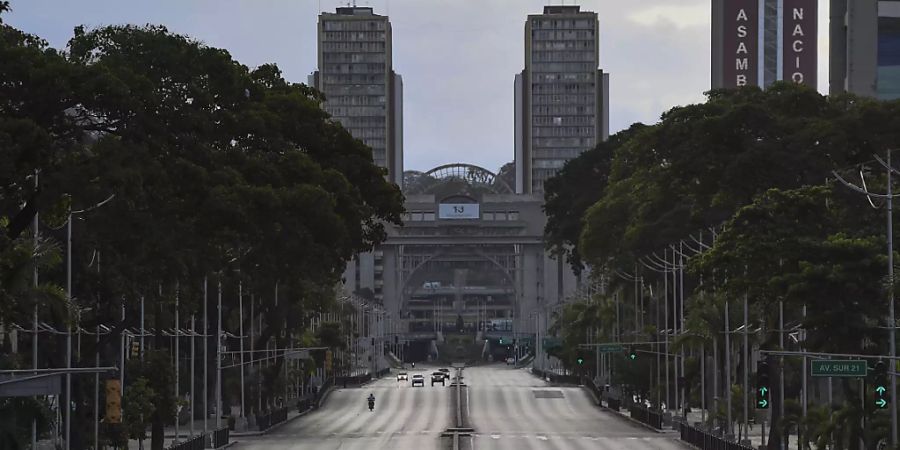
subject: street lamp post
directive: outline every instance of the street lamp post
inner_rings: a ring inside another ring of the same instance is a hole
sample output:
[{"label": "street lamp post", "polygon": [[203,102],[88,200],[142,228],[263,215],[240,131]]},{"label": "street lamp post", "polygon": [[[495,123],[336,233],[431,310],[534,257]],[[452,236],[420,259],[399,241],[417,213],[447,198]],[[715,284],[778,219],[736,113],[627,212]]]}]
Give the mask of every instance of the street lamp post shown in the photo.
[{"label": "street lamp post", "polygon": [[[66,304],[67,318],[66,349],[66,365],[67,369],[72,369],[72,337],[71,314],[73,300],[72,291],[72,220],[74,216],[99,208],[113,199],[116,195],[114,194],[101,202],[89,208],[75,211],[69,210],[66,224],[67,228],[66,273],[66,294],[67,306]],[[65,380],[66,403],[65,424],[65,450],[71,449],[70,441],[71,419],[71,372],[66,371]],[[37,226],[35,226],[35,236],[37,236]],[[35,273],[35,284],[37,279],[36,271]],[[35,218],[35,225],[37,225],[37,218]],[[124,365],[122,370],[124,373]]]}]

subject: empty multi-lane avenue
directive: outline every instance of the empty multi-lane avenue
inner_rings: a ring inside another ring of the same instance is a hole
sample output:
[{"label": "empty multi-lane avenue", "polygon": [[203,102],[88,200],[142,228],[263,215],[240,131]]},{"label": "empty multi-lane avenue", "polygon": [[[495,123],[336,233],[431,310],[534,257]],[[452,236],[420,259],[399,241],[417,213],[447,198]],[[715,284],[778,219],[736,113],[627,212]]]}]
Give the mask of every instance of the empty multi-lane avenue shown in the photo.
[{"label": "empty multi-lane avenue", "polygon": [[[460,436],[459,445],[462,449],[678,449],[686,448],[671,434],[660,434],[633,424],[597,407],[587,392],[578,387],[553,385],[533,376],[527,371],[503,365],[467,367],[463,373],[468,399],[462,403],[474,433]],[[330,394],[322,408],[262,436],[238,438],[237,450],[354,449],[378,449],[419,450],[452,448],[454,440],[441,434],[455,425],[455,409],[450,386],[431,386],[429,376],[434,367],[420,367],[408,373],[426,375],[426,386],[413,388],[408,381],[397,382],[393,377],[384,378],[359,388],[337,389]],[[368,411],[366,398],[371,392],[376,398],[375,411]]]}]

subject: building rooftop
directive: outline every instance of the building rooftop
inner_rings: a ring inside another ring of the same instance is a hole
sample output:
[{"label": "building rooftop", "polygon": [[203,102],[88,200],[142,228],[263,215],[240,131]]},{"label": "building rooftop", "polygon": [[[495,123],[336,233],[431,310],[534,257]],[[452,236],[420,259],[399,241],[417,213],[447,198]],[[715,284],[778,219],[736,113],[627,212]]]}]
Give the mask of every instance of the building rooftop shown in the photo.
[{"label": "building rooftop", "polygon": [[544,14],[565,14],[580,13],[580,5],[568,5],[564,6],[560,5],[549,5],[544,7]]},{"label": "building rooftop", "polygon": [[353,7],[340,7],[336,8],[336,14],[341,15],[374,15],[373,7]]}]

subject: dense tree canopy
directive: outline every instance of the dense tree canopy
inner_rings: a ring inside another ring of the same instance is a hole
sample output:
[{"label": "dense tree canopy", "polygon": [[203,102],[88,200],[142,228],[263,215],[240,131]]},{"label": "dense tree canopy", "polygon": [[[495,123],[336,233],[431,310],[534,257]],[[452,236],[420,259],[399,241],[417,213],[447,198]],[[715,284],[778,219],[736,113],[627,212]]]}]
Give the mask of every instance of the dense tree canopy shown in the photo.
[{"label": "dense tree canopy", "polygon": [[613,157],[617,149],[646,126],[637,123],[629,129],[613,135],[608,141],[602,142],[592,149],[567,162],[557,175],[547,180],[545,187],[545,203],[543,208],[547,217],[547,223],[545,227],[545,238],[548,247],[555,255],[565,255],[569,263],[576,272],[580,272],[584,267],[577,246],[583,227],[582,219],[587,209],[602,198],[608,183]]},{"label": "dense tree canopy", "polygon": [[[172,344],[160,335],[173,322],[176,297],[183,318],[199,312],[205,296],[224,284],[223,327],[238,326],[237,282],[254,295],[257,316],[264,317],[255,346],[264,349],[272,338],[280,348],[309,325],[309,317],[336,301],[334,288],[348,260],[385,239],[385,223],[399,224],[403,199],[398,187],[385,180],[385,171],[373,163],[371,150],[331,119],[321,106],[323,96],[309,87],[288,82],[274,64],[251,69],[234,60],[226,50],[210,47],[159,26],[110,26],[94,29],[76,28],[65,52],[53,49],[42,40],[0,23],[0,158],[0,225],[5,231],[0,238],[0,325],[29,324],[32,306],[39,303],[41,320],[63,329],[71,321],[59,286],[64,278],[59,256],[68,214],[73,211],[73,303],[76,309],[91,308],[79,324],[89,329],[101,323],[112,327],[112,332],[101,337],[97,352],[114,361],[121,331],[137,326],[140,298],[148,300],[148,326],[155,329],[157,350]],[[162,447],[162,424],[171,419],[173,391],[163,376],[152,376],[144,388],[153,393],[153,449]],[[75,386],[74,447],[81,447],[79,421],[90,420],[83,390]],[[265,372],[268,397],[274,395],[274,378],[281,376],[277,365]],[[22,365],[24,356],[3,354],[3,366]],[[42,234],[34,244],[29,229],[37,214]],[[46,355],[48,366],[62,366],[64,353]],[[44,285],[33,287],[30,279],[36,262]]]},{"label": "dense tree canopy", "polygon": [[[766,90],[751,88],[732,91],[712,91],[706,103],[679,107],[664,114],[660,123],[642,130],[620,147],[614,157],[609,185],[603,196],[585,215],[579,250],[590,263],[603,265],[611,258],[631,258],[654,251],[699,229],[721,224],[740,207],[750,203],[755,196],[771,188],[793,188],[822,183],[834,168],[869,159],[872,153],[882,151],[893,136],[876,132],[898,119],[889,117],[889,108],[873,101],[846,97],[827,98],[810,89],[786,83],[779,83]],[[871,116],[880,116],[875,124]]]},{"label": "dense tree canopy", "polygon": [[[649,126],[637,125],[570,162],[557,177],[548,181],[546,237],[552,249],[591,266],[594,286],[600,286],[599,305],[612,303],[617,317],[581,316],[590,306],[572,306],[556,316],[556,329],[565,344],[557,352],[566,363],[574,347],[591,330],[615,330],[613,340],[650,333],[648,339],[659,338],[654,328],[679,331],[670,344],[695,358],[702,345],[728,355],[723,339],[727,303],[732,303],[728,320],[732,330],[744,321],[739,306],[745,298],[749,306],[750,345],[759,350],[780,348],[779,312],[783,305],[785,326],[800,331],[784,344],[792,349],[836,353],[886,354],[888,343],[885,321],[889,290],[883,210],[873,209],[864,196],[837,183],[833,171],[859,184],[861,175],[871,191],[885,192],[885,169],[873,158],[895,148],[900,136],[900,102],[880,102],[848,95],[827,97],[805,87],[778,82],[766,90],[755,88],[710,92],[705,103],[675,108],[663,115],[659,123]],[[769,446],[775,446],[787,427],[807,427],[811,440],[825,429],[848,428],[848,432],[834,438],[846,446],[855,445],[857,436],[883,436],[885,424],[874,411],[850,407],[837,411],[817,430],[789,414],[783,420],[776,411]],[[773,387],[790,397],[799,395],[800,365],[785,359],[785,384]],[[839,385],[848,404],[857,405],[862,394],[851,382]],[[651,325],[641,329],[621,317],[634,318],[638,296],[646,299],[640,315]],[[684,375],[689,386],[699,383],[698,359],[693,358]],[[678,264],[671,259],[678,251],[689,270],[681,281]],[[867,431],[857,427],[861,416],[869,416]],[[683,300],[685,312],[684,324],[675,312]],[[724,411],[713,411],[709,419],[724,421]],[[744,390],[737,384],[728,388],[739,397]],[[716,373],[726,369],[719,358]],[[781,409],[776,398],[773,411]],[[723,393],[711,392],[708,399]]]}]

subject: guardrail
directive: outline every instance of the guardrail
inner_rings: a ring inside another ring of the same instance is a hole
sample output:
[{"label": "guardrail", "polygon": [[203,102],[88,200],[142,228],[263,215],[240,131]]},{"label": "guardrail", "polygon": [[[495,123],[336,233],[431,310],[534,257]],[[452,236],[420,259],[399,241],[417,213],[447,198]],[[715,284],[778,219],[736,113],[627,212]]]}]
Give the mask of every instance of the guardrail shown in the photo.
[{"label": "guardrail", "polygon": [[229,433],[230,431],[228,427],[224,427],[214,431],[210,434],[211,442],[211,448],[217,449],[223,447],[229,443]]},{"label": "guardrail", "polygon": [[287,420],[288,408],[279,408],[263,414],[256,415],[256,422],[259,431],[264,431],[278,424]]},{"label": "guardrail", "polygon": [[580,380],[578,376],[574,375],[563,375],[557,374],[553,372],[547,371],[543,371],[536,368],[532,368],[532,373],[542,378],[546,378],[551,382],[557,383],[576,384],[580,384]]},{"label": "guardrail", "polygon": [[637,404],[630,404],[628,407],[631,417],[656,429],[662,429],[662,415],[660,412],[652,410],[644,406]]},{"label": "guardrail", "polygon": [[201,434],[202,435],[197,436],[168,447],[168,450],[204,450],[206,441],[206,436]]},{"label": "guardrail", "polygon": [[682,441],[695,446],[701,450],[753,450],[752,447],[733,442],[728,441],[722,438],[684,423],[680,423],[680,437]]}]

